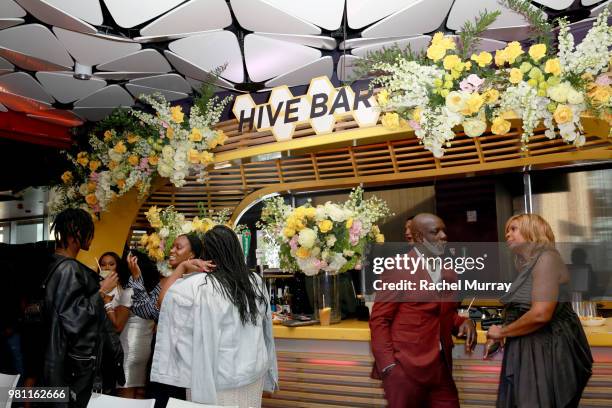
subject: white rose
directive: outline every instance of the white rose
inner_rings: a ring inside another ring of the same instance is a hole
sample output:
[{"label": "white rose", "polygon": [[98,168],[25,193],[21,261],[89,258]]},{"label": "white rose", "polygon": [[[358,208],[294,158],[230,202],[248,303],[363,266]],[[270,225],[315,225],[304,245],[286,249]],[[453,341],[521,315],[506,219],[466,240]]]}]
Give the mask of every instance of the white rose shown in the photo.
[{"label": "white rose", "polygon": [[327,215],[324,207],[322,206],[317,206],[316,208],[315,219],[317,222],[320,221],[327,219]]},{"label": "white rose", "polygon": [[347,261],[342,254],[338,253],[334,253],[331,258],[330,261],[331,261],[328,266],[325,270],[333,273],[337,272],[345,265]]},{"label": "white rose", "polygon": [[116,152],[114,149],[109,149],[108,154],[110,159],[116,162],[122,161],[123,155],[124,154]]},{"label": "white rose", "polygon": [[446,107],[452,112],[458,112],[464,109],[465,107],[467,97],[464,93],[456,91],[452,91],[447,95],[445,99]]},{"label": "white rose", "polygon": [[162,152],[162,157],[166,158],[167,159],[171,159],[174,155],[174,150],[171,146],[167,145],[163,147]]},{"label": "white rose", "polygon": [[351,257],[353,256],[355,252],[351,250],[344,250],[343,253],[344,256]]},{"label": "white rose", "polygon": [[571,104],[580,104],[584,102],[584,99],[583,94],[573,89],[572,89],[568,92],[567,97],[567,101]]},{"label": "white rose", "polygon": [[192,222],[190,221],[189,221],[182,224],[181,229],[184,234],[188,234],[188,233],[192,232],[193,228]]},{"label": "white rose", "polygon": [[303,259],[297,258],[297,263],[301,271],[308,276],[312,276],[316,275],[319,271],[319,270],[318,266],[315,266],[315,263],[316,259],[311,257],[307,257],[309,258]]},{"label": "white rose", "polygon": [[470,119],[464,121],[462,125],[464,129],[465,134],[470,137],[476,137],[482,135],[486,129],[487,125],[484,121],[476,119]]},{"label": "white rose", "polygon": [[319,247],[315,247],[310,251],[311,256],[316,258],[321,252],[321,249]]},{"label": "white rose", "polygon": [[298,243],[302,246],[306,248],[310,249],[314,246],[317,236],[316,232],[313,230],[309,228],[305,228],[299,232]]},{"label": "white rose", "polygon": [[567,100],[569,92],[573,89],[568,83],[564,82],[552,87],[549,87],[547,91],[547,95],[553,100],[559,103],[565,103]]},{"label": "white rose", "polygon": [[173,174],[173,168],[166,163],[160,163],[158,167],[158,171],[161,176],[164,177],[168,177]]},{"label": "white rose", "polygon": [[332,247],[334,246],[337,240],[335,236],[331,235],[330,237],[329,235],[326,241],[326,245],[331,248]]},{"label": "white rose", "polygon": [[83,183],[85,184],[81,184],[79,188],[79,193],[84,196],[85,196],[89,194],[89,190],[87,184],[88,183]]},{"label": "white rose", "polygon": [[330,203],[326,203],[325,205],[325,209],[330,219],[335,222],[341,222],[346,220],[346,214],[344,210],[339,206],[335,204]]},{"label": "white rose", "polygon": [[167,238],[169,234],[169,229],[166,227],[164,227],[159,230],[159,236],[162,238]]}]

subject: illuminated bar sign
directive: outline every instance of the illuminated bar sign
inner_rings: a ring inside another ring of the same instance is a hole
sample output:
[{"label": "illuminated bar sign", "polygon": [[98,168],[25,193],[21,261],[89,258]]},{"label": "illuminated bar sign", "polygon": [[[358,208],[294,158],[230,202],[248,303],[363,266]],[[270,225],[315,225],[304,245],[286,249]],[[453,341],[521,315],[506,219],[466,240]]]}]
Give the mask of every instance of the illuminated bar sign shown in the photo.
[{"label": "illuminated bar sign", "polygon": [[233,107],[233,113],[239,121],[239,132],[254,129],[258,131],[270,130],[278,142],[292,139],[296,126],[300,124],[309,123],[317,134],[331,133],[337,120],[351,114],[359,127],[376,126],[380,112],[374,96],[371,89],[359,90],[355,91],[347,86],[335,88],[328,77],[318,77],[311,80],[307,93],[301,96],[294,96],[288,86],[272,88],[268,103],[257,105],[249,94],[241,95],[237,97]]}]

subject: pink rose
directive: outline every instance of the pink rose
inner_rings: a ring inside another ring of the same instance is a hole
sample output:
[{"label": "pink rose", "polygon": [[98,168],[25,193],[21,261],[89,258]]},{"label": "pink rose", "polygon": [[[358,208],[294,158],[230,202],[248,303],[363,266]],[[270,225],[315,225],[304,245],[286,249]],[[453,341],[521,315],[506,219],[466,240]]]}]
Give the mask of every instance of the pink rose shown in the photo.
[{"label": "pink rose", "polygon": [[599,76],[598,76],[595,82],[597,85],[602,86],[606,86],[612,84],[612,80],[607,74],[603,74]]},{"label": "pink rose", "polygon": [[294,235],[290,241],[289,244],[292,250],[297,250],[298,248],[298,235]]},{"label": "pink rose", "polygon": [[420,123],[412,119],[408,121],[408,123],[412,129],[416,131],[417,130],[421,130],[421,128]]},{"label": "pink rose", "polygon": [[465,92],[473,92],[475,89],[473,85],[466,79],[465,79],[460,82],[460,89]]}]

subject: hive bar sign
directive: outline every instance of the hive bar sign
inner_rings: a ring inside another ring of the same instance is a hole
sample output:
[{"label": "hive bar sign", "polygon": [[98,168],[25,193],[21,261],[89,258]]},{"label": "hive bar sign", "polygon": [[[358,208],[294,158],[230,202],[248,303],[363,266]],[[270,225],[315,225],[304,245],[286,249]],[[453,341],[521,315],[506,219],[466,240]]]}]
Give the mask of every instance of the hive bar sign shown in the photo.
[{"label": "hive bar sign", "polygon": [[241,95],[237,97],[233,107],[233,113],[239,121],[239,133],[253,128],[259,131],[270,130],[278,142],[292,139],[296,126],[308,122],[317,134],[323,134],[332,132],[337,121],[347,116],[352,116],[360,128],[377,125],[380,112],[374,96],[371,89],[354,90],[347,86],[335,88],[327,77],[318,77],[311,80],[306,96],[294,96],[288,86],[281,86],[272,89],[268,102],[257,106],[249,94]]}]

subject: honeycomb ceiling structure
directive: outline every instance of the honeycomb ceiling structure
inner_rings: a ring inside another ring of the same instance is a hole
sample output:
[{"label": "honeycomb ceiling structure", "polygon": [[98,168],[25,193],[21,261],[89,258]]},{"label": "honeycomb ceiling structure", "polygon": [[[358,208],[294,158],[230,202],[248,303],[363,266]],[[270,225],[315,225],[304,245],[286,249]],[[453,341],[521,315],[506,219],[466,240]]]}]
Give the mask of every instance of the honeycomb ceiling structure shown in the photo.
[{"label": "honeycomb ceiling structure", "polygon": [[[512,40],[525,40],[529,35],[524,18],[492,0],[134,0],[0,0],[0,111],[16,111],[35,119],[68,126],[100,120],[116,108],[133,106],[138,95],[160,91],[170,101],[188,98],[215,67],[226,66],[216,84],[219,88],[237,92],[262,91],[280,85],[296,86],[306,84],[314,77],[325,75],[336,81],[352,79],[352,68],[355,61],[373,51],[396,44],[418,50],[425,49],[434,31],[454,32],[485,9],[500,10],[502,14],[487,33],[480,45],[482,49],[496,50]],[[583,0],[534,0],[533,5],[552,18],[565,14],[576,24],[592,19],[611,1]]]}]

